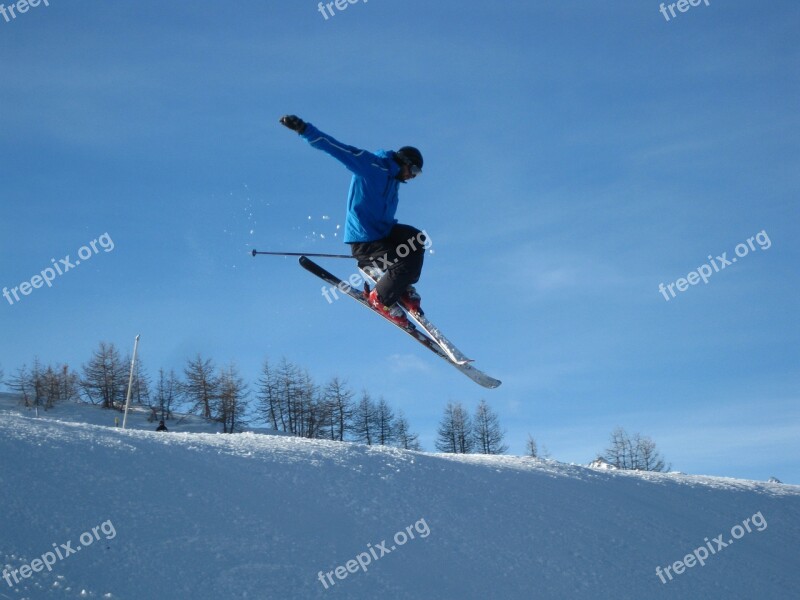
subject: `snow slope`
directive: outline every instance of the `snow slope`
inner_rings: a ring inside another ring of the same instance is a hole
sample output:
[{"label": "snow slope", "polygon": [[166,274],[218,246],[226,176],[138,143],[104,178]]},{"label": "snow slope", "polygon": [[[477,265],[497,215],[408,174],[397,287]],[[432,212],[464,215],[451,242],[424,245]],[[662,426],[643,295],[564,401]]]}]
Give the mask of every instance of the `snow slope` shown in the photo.
[{"label": "snow slope", "polygon": [[[396,599],[525,599],[792,598],[800,587],[800,486],[674,474],[643,474],[602,470],[518,457],[451,456],[261,434],[159,433],[40,418],[6,403],[0,406],[0,556],[6,573],[31,562],[63,544],[82,549],[54,563],[52,572],[32,572],[13,586],[0,578],[0,598],[233,599],[391,598]],[[749,534],[743,528],[741,538],[664,584],[655,573],[722,534],[727,544],[733,527],[748,519]],[[360,554],[367,571],[347,562]],[[324,585],[317,576],[320,571],[333,572]]]}]

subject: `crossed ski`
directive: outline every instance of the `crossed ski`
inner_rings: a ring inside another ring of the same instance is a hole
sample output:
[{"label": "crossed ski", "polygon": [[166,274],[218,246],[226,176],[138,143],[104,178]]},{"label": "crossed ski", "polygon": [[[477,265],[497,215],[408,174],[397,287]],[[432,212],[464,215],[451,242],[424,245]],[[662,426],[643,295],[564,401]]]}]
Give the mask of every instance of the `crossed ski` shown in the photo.
[{"label": "crossed ski", "polygon": [[[497,388],[502,382],[485,374],[471,365],[471,361],[462,353],[422,314],[412,311],[408,311],[409,316],[418,324],[419,328],[410,322],[408,327],[404,327],[390,320],[370,305],[365,296],[359,291],[355,290],[348,284],[329,272],[306,256],[301,256],[299,262],[302,267],[355,300],[359,303],[409,335],[417,341],[480,385],[487,388]],[[368,279],[374,283],[374,279],[365,273]]]}]

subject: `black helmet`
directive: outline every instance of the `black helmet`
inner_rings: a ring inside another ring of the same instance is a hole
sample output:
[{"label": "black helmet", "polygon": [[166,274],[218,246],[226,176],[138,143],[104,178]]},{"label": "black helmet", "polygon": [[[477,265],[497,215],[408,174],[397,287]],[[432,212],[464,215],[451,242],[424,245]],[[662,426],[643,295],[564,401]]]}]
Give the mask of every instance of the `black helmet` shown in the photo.
[{"label": "black helmet", "polygon": [[423,164],[423,158],[420,151],[417,148],[409,146],[405,146],[396,151],[396,155],[401,162],[409,166],[414,166],[421,172]]}]

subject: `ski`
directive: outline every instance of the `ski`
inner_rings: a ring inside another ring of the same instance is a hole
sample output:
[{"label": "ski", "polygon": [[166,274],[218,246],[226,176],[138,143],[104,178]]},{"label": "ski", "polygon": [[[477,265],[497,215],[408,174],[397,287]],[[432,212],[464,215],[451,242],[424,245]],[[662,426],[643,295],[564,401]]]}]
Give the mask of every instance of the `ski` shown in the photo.
[{"label": "ski", "polygon": [[[474,361],[465,355],[448,339],[444,335],[439,328],[432,323],[420,312],[412,311],[405,308],[400,305],[413,320],[422,329],[436,342],[452,361],[460,365],[463,365]],[[370,272],[360,269],[366,280],[370,282],[374,287],[377,282],[376,278]]]},{"label": "ski", "polygon": [[371,306],[361,292],[353,289],[350,285],[329,272],[306,256],[301,256],[299,262],[302,267],[356,301],[369,310],[406,333],[422,345],[457,369],[472,380],[484,387],[492,389],[498,387],[502,382],[489,376],[467,363],[463,364],[453,361],[437,342],[422,331],[410,323],[408,327],[403,327],[393,322]]}]

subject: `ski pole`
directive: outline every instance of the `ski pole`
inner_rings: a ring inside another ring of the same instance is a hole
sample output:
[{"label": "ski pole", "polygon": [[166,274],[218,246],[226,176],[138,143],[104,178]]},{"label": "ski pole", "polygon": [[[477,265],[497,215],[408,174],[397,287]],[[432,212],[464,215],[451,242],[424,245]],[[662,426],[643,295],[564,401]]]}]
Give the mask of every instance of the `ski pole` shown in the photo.
[{"label": "ski pole", "polygon": [[258,251],[254,248],[251,253],[253,257],[260,255],[287,256],[299,256],[316,257],[339,258],[347,258],[352,259],[352,255],[338,254],[310,253],[288,252]]}]

